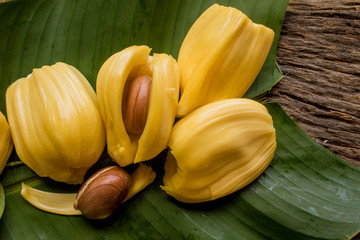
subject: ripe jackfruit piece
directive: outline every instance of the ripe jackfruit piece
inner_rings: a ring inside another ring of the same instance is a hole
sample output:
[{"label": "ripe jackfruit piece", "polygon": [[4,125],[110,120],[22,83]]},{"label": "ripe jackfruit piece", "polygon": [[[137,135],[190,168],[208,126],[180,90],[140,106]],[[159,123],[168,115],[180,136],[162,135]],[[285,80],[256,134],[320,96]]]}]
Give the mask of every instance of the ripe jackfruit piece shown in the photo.
[{"label": "ripe jackfruit piece", "polygon": [[186,36],[181,46],[178,58],[181,78],[181,97],[179,102],[177,115],[181,117],[186,115],[197,108],[208,103],[220,100],[238,97],[242,97],[252,84],[260,71],[265,61],[272,44],[274,36],[273,30],[262,25],[257,24],[253,22],[243,13],[235,8],[221,6],[215,3],[201,15],[192,26]]},{"label": "ripe jackfruit piece", "polygon": [[22,183],[21,194],[26,201],[37,208],[44,211],[56,214],[65,215],[83,215],[79,210],[74,209],[73,204],[76,197],[76,193],[55,193],[38,190],[31,187],[23,182]]},{"label": "ripe jackfruit piece", "polygon": [[[177,63],[172,57],[166,54],[156,54],[149,56],[151,49],[146,46],[131,46],[111,56],[102,66],[98,74],[96,87],[100,111],[106,128],[108,151],[113,160],[123,167],[132,163],[136,163],[154,158],[158,154],[167,147],[167,144],[175,118],[176,114],[179,92],[179,71]],[[124,106],[131,84],[138,76],[146,76],[152,79],[149,101],[148,111],[144,128],[140,133],[134,134],[128,131],[124,123],[124,114],[129,114],[128,110],[124,110]]]},{"label": "ripe jackfruit piece", "polygon": [[10,129],[8,124],[4,115],[0,112],[0,160],[0,174],[1,174],[4,168],[11,153],[13,148],[13,144],[10,132]]},{"label": "ripe jackfruit piece", "polygon": [[131,183],[128,194],[124,200],[124,202],[128,200],[138,193],[142,191],[143,190],[154,181],[156,177],[156,173],[153,171],[151,167],[144,164],[140,163],[136,170],[131,174]]},{"label": "ripe jackfruit piece", "polygon": [[57,181],[75,184],[81,183],[87,170],[96,162],[102,153],[105,145],[105,131],[97,105],[96,95],[92,87],[81,73],[72,66],[59,62],[51,66],[44,66],[39,69],[35,69],[28,77],[19,79],[8,88],[6,94],[6,103],[7,113],[16,152],[23,162],[41,177],[49,177]]},{"label": "ripe jackfruit piece", "polygon": [[219,101],[205,105],[180,120],[175,124],[169,142],[169,151],[165,166],[164,185],[162,189],[178,200],[187,203],[195,203],[214,200],[234,192],[240,189],[253,181],[267,168],[273,157],[276,146],[276,137],[271,116],[263,105],[253,100],[239,98]]}]

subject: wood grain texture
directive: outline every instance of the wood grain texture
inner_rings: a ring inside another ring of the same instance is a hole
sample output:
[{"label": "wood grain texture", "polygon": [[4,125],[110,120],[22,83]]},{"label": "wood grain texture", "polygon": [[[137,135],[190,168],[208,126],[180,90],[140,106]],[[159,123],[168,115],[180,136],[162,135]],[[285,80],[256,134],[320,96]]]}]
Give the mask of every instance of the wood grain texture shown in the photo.
[{"label": "wood grain texture", "polygon": [[291,0],[288,7],[279,42],[277,60],[285,76],[271,91],[269,99],[279,102],[287,113],[292,117],[307,134],[337,156],[354,165],[360,167],[360,0]]}]

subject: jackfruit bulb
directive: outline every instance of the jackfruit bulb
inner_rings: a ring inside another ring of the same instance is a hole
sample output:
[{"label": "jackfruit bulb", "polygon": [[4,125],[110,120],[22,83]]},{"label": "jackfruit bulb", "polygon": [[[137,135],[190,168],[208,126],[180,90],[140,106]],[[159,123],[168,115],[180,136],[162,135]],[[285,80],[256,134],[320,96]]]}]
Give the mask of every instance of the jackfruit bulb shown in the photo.
[{"label": "jackfruit bulb", "polygon": [[187,34],[181,46],[178,58],[178,62],[180,70],[181,88],[181,97],[178,106],[177,116],[182,117],[199,107],[218,100],[242,97],[250,87],[256,78],[262,67],[266,59],[273,42],[274,36],[274,31],[266,26],[254,23],[243,13],[239,10],[235,8],[222,6],[214,4],[205,11],[194,23]]},{"label": "jackfruit bulb", "polygon": [[179,92],[179,71],[177,63],[169,54],[155,54],[149,56],[151,49],[146,45],[138,46],[134,45],[116,53],[106,60],[102,66],[98,74],[96,87],[99,104],[99,108],[106,128],[108,153],[116,163],[123,167],[133,163],[145,161],[153,158],[166,148],[176,114]]},{"label": "jackfruit bulb", "polygon": [[0,114],[0,162],[0,174],[1,174],[6,164],[11,153],[13,148],[13,144],[10,132],[10,129],[5,117],[2,113],[1,111]]},{"label": "jackfruit bulb", "polygon": [[49,177],[57,181],[75,184],[81,183],[87,170],[96,162],[102,153],[105,145],[105,133],[101,117],[98,109],[96,95],[92,87],[82,74],[75,67],[59,62],[51,66],[44,66],[39,69],[35,69],[28,77],[19,79],[8,88],[6,94],[6,104],[8,119],[16,152],[23,162],[41,177]]},{"label": "jackfruit bulb", "polygon": [[250,99],[239,98],[223,100],[208,104],[194,111],[177,122],[174,127],[169,142],[169,150],[167,159],[165,163],[165,172],[162,189],[178,200],[187,203],[195,203],[209,201],[223,197],[240,189],[253,181],[267,168],[273,157],[276,146],[276,138],[271,115],[263,105]]}]

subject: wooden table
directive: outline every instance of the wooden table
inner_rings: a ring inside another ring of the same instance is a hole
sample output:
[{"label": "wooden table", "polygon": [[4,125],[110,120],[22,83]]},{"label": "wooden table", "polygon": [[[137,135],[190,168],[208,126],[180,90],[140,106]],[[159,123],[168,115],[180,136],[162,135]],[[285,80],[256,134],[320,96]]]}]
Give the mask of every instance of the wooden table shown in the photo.
[{"label": "wooden table", "polygon": [[[287,10],[279,42],[277,60],[285,76],[271,91],[269,99],[279,102],[287,113],[291,116],[308,135],[337,156],[354,165],[360,167],[360,0],[290,0]],[[360,239],[359,233],[354,239]]]},{"label": "wooden table", "polygon": [[278,45],[278,63],[286,76],[272,89],[270,99],[278,101],[289,115],[293,118],[306,133],[326,148],[344,160],[360,167],[360,0],[290,0]]}]

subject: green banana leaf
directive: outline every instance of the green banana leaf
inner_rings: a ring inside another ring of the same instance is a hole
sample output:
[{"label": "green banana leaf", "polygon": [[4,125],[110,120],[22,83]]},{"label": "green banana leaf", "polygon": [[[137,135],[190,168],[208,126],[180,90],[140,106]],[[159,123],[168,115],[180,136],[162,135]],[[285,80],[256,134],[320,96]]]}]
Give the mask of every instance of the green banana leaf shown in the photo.
[{"label": "green banana leaf", "polygon": [[[70,186],[38,177],[26,166],[6,168],[0,179],[5,191],[6,206],[0,221],[0,239],[191,239],[348,239],[360,230],[360,170],[348,164],[327,151],[306,135],[286,114],[277,103],[266,104],[273,119],[277,134],[277,149],[271,165],[259,178],[247,187],[222,199],[207,203],[190,205],[179,203],[164,193],[160,188],[162,181],[164,153],[160,154],[153,162],[158,175],[156,181],[143,191],[122,205],[111,218],[103,221],[91,221],[79,216],[61,216],[40,211],[29,204],[20,196],[21,182],[25,181],[35,188],[59,192],[74,192],[78,186]],[[191,25],[202,12],[214,2],[239,8],[256,22],[273,28],[276,34],[274,43],[262,71],[246,96],[253,97],[268,91],[282,76],[276,62],[276,47],[288,0],[193,1],[187,0],[126,0],[14,0],[0,5],[0,110],[5,113],[5,92],[7,87],[17,79],[28,75],[33,68],[62,61],[77,67],[94,87],[97,72],[104,61],[115,52],[134,44],[146,44],[153,48],[153,52],[168,52],[176,58],[182,41]],[[4,203],[0,186],[0,214]],[[9,160],[15,162],[19,160],[14,151]]]}]

